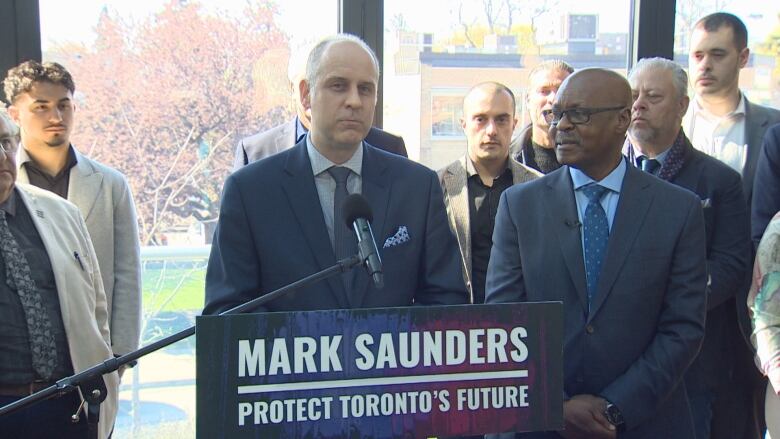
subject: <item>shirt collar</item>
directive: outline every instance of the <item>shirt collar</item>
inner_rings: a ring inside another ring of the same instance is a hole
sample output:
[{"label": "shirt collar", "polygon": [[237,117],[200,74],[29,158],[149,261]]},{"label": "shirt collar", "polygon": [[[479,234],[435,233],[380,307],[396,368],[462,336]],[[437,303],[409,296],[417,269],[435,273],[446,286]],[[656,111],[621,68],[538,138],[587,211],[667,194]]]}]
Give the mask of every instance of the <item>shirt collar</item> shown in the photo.
[{"label": "shirt collar", "polygon": [[0,203],[0,210],[5,211],[7,215],[14,216],[16,215],[16,194],[17,188],[14,187],[11,192],[8,198],[4,202]]},{"label": "shirt collar", "polygon": [[308,132],[308,131],[303,125],[299,117],[297,116],[296,115],[295,122],[295,135],[296,143],[298,143],[304,135],[305,136]]},{"label": "shirt collar", "polygon": [[[17,156],[17,168],[29,163],[29,166],[33,166],[37,169],[40,169],[31,158],[23,144],[21,144],[18,151]],[[75,150],[72,145],[69,145],[68,150],[68,155],[65,166],[60,173],[67,171],[78,164],[78,159],[76,155]]]},{"label": "shirt collar", "polygon": [[744,117],[746,108],[746,99],[744,94],[740,91],[740,98],[737,107],[731,112],[721,117],[718,117],[708,112],[700,103],[698,98],[693,100],[694,117],[701,117],[709,121],[718,121],[722,119]]},{"label": "shirt collar", "polygon": [[343,164],[335,164],[323,155],[316,149],[311,141],[311,135],[307,133],[306,140],[307,152],[309,156],[312,167],[313,175],[316,176],[326,171],[332,167],[341,166],[349,168],[351,171],[360,176],[362,171],[363,151],[363,145],[356,149],[356,150],[352,157]]},{"label": "shirt collar", "polygon": [[[671,150],[672,146],[671,146],[661,153],[657,155],[654,159],[658,161],[661,166],[663,166],[666,158],[667,157],[670,150]],[[639,154],[636,156],[636,160],[637,166],[641,168],[641,161],[649,158],[644,154]]]},{"label": "shirt collar", "polygon": [[616,193],[620,193],[624,176],[626,171],[626,164],[625,160],[620,160],[620,162],[616,168],[602,180],[597,182],[578,169],[569,166],[569,170],[573,185],[574,191],[578,190],[587,184],[596,183]]},{"label": "shirt collar", "polygon": [[[466,167],[467,177],[471,177],[478,174],[478,173],[471,159],[470,159],[467,154],[465,159],[466,163]],[[495,178],[497,179],[498,178],[505,173],[508,168],[509,170],[509,159],[510,161],[509,157],[506,162],[506,165],[503,171]]]}]

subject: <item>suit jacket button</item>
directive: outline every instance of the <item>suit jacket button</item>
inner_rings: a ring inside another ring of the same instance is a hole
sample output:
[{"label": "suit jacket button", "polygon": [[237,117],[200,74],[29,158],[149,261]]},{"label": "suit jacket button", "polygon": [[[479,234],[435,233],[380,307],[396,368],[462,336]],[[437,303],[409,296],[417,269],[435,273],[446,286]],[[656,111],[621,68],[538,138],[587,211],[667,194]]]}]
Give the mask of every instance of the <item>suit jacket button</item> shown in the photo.
[{"label": "suit jacket button", "polygon": [[595,332],[595,328],[591,325],[587,325],[585,329],[588,334],[593,334]]}]

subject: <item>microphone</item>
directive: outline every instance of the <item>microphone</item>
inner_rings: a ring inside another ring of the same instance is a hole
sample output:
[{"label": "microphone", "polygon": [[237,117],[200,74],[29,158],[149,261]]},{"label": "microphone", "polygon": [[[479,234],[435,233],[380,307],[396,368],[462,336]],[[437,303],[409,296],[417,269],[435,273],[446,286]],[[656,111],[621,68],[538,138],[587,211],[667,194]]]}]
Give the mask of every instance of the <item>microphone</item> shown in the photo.
[{"label": "microphone", "polygon": [[569,219],[565,220],[566,227],[567,226],[571,228],[577,228],[581,226],[582,225],[579,220],[575,219],[575,220],[574,220]]},{"label": "microphone", "polygon": [[373,280],[375,286],[379,289],[383,288],[384,282],[383,283],[382,263],[377,248],[371,227],[370,222],[373,218],[371,209],[366,199],[360,194],[355,193],[350,195],[344,200],[343,207],[343,216],[345,219],[348,227],[351,226],[357,235],[359,255],[370,276]]}]

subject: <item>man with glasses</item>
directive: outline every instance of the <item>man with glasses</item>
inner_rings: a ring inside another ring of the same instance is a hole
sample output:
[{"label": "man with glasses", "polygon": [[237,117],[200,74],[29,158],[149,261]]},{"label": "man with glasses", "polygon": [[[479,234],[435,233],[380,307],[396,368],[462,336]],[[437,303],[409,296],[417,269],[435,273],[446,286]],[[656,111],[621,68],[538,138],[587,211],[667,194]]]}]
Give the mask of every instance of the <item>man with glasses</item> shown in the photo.
[{"label": "man with glasses", "polygon": [[521,436],[532,438],[617,438],[646,438],[689,439],[694,436],[687,397],[679,381],[698,351],[704,332],[706,274],[704,224],[698,197],[628,165],[620,152],[631,120],[631,91],[626,79],[611,70],[587,69],[575,72],[564,81],[550,110],[543,112],[556,146],[557,159],[565,166],[537,180],[505,190],[497,215],[487,282],[487,303],[562,301],[564,308],[564,430],[556,433],[534,433]]},{"label": "man with glasses", "polygon": [[[84,222],[77,208],[53,194],[31,186],[16,183],[17,170],[15,161],[18,151],[18,130],[4,110],[0,109],[0,255],[0,406],[6,405],[52,385],[58,380],[84,370],[112,357],[108,324],[107,301],[99,274],[97,259]],[[39,402],[23,410],[0,417],[0,436],[11,438],[84,438],[89,436],[88,423],[79,393],[75,391]],[[103,376],[108,391],[107,398],[101,405],[99,438],[107,437],[116,418],[118,379],[116,372]]]},{"label": "man with glasses", "polygon": [[738,173],[720,161],[693,148],[681,127],[682,118],[688,108],[687,75],[680,65],[667,58],[642,59],[632,70],[629,77],[634,95],[632,122],[628,132],[630,141],[626,148],[630,163],[664,180],[687,189],[699,196],[704,211],[708,269],[706,335],[699,355],[686,373],[684,381],[693,413],[697,439],[709,439],[711,435],[712,407],[717,398],[733,398],[733,390],[729,380],[734,368],[734,354],[731,340],[736,323],[736,315],[727,303],[742,286],[750,265],[750,246],[748,236],[748,213],[742,190],[742,182]]}]

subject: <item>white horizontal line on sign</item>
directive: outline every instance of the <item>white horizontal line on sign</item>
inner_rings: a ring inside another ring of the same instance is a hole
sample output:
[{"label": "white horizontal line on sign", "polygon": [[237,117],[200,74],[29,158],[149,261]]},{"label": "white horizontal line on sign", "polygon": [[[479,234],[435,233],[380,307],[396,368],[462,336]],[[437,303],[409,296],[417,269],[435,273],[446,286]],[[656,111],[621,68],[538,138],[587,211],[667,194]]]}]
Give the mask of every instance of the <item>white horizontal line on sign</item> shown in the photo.
[{"label": "white horizontal line on sign", "polygon": [[528,370],[513,370],[508,371],[462,373],[388,377],[322,381],[238,386],[238,394],[246,394],[306,390],[317,390],[339,388],[361,387],[395,385],[428,383],[507,379],[508,378],[528,378]]}]

